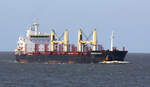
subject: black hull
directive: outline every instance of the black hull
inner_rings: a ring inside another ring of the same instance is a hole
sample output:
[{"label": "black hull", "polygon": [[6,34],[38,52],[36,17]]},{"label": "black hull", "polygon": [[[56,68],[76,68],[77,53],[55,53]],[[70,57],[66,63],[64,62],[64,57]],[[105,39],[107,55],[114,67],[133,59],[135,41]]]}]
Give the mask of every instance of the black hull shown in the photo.
[{"label": "black hull", "polygon": [[98,63],[104,61],[124,61],[124,59],[127,53],[127,51],[106,51],[108,52],[104,51],[96,51],[94,52],[87,52],[87,55],[60,55],[56,54],[54,55],[42,54],[26,55],[22,54],[20,55],[16,55],[16,59],[18,62],[22,62],[35,63],[33,62],[38,63],[47,63],[60,64],[58,63],[62,64],[61,63],[67,64],[70,63],[68,64],[81,63],[81,64],[88,63]]}]

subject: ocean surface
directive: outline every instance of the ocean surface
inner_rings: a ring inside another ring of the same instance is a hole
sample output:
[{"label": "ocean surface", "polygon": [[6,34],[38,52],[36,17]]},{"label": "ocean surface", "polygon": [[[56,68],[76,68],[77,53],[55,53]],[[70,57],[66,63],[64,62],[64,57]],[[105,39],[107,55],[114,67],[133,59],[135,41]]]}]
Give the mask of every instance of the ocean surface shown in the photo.
[{"label": "ocean surface", "polygon": [[0,52],[0,87],[150,87],[150,54],[138,53],[129,53],[126,58],[127,59],[124,60],[130,62],[127,64],[44,64],[24,63],[17,63],[15,60],[15,56],[14,58],[13,53],[4,52]]}]

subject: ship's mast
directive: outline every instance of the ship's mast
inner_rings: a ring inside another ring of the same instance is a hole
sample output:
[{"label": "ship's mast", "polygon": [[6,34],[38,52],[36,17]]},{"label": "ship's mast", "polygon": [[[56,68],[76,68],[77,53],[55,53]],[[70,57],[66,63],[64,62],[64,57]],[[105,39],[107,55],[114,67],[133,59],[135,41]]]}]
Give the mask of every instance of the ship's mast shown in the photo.
[{"label": "ship's mast", "polygon": [[97,34],[96,29],[94,29],[93,34],[93,40],[88,41],[90,40],[86,41],[88,40],[83,40],[82,37],[82,31],[81,28],[78,32],[78,51],[81,52],[82,52],[82,45],[85,44],[91,44],[93,47],[93,51],[96,51],[97,47]]},{"label": "ship's mast", "polygon": [[96,29],[94,29],[93,34],[93,51],[96,51],[97,47],[96,49],[97,45],[97,34]]},{"label": "ship's mast", "polygon": [[82,42],[81,44],[82,38],[82,30],[80,28],[78,31],[78,51],[81,52],[82,50]]},{"label": "ship's mast", "polygon": [[62,40],[59,40],[55,39],[55,35],[56,35],[54,30],[51,30],[51,32],[50,37],[51,35],[50,44],[50,51],[54,51],[54,48],[55,44],[64,44],[64,51],[67,52],[68,50],[69,41],[68,38],[68,30],[66,29],[64,33],[64,40],[60,41]]},{"label": "ship's mast", "polygon": [[113,51],[113,49],[114,45],[113,47],[114,43],[113,44],[114,40],[114,32],[112,30],[112,34],[110,38],[111,40],[111,49],[109,50]]},{"label": "ship's mast", "polygon": [[35,20],[33,24],[35,32],[35,35],[39,34],[38,33],[38,29],[39,25],[37,20]]},{"label": "ship's mast", "polygon": [[68,37],[68,30],[66,29],[64,33],[64,42],[63,40],[64,46],[64,51],[67,52],[68,50],[68,46],[69,42]]}]

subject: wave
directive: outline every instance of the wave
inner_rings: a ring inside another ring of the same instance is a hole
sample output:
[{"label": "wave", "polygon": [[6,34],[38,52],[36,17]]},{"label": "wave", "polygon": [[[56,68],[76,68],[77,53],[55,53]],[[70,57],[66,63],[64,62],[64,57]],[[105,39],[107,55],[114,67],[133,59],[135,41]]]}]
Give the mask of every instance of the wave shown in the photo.
[{"label": "wave", "polygon": [[100,64],[127,64],[131,62],[126,61],[102,61],[104,62],[100,62]]}]

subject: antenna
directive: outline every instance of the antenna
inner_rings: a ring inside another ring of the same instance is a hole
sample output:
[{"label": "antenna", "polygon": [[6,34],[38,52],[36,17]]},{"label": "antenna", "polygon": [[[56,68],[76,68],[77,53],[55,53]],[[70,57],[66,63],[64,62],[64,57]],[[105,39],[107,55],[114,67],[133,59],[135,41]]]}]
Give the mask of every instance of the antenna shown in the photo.
[{"label": "antenna", "polygon": [[110,38],[111,42],[111,51],[113,51],[113,46],[114,48],[113,44],[114,45],[113,41],[114,43],[114,31],[112,31],[112,34]]},{"label": "antenna", "polygon": [[38,34],[38,30],[39,24],[38,23],[38,19],[35,19],[33,24],[35,32],[35,36],[36,35]]}]

